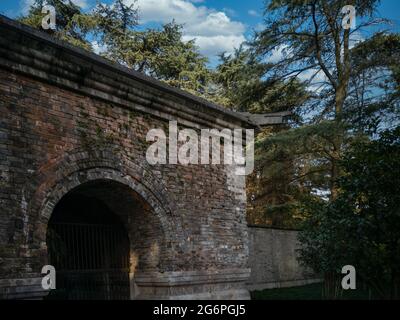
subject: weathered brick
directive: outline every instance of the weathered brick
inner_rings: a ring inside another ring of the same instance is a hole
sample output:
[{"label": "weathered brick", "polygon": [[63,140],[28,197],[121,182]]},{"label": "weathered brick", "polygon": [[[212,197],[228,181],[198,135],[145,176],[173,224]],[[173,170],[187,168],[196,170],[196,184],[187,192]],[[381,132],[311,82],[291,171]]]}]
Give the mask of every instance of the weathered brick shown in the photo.
[{"label": "weathered brick", "polygon": [[[4,168],[0,181],[0,279],[23,279],[15,284],[39,294],[26,279],[39,277],[42,266],[48,262],[46,251],[46,236],[47,224],[57,203],[68,193],[91,182],[97,184],[82,190],[100,199],[121,217],[130,238],[131,258],[131,272],[135,274],[134,280],[141,289],[139,297],[248,297],[243,285],[249,272],[247,265],[248,250],[245,211],[244,182],[232,177],[234,168],[220,165],[148,165],[145,156],[147,147],[146,134],[152,128],[167,128],[169,120],[176,120],[181,127],[200,128],[236,128],[247,124],[239,117],[149,79],[110,66],[106,62],[70,48],[60,58],[57,44],[46,36],[30,38],[28,32],[1,19],[0,24],[0,44],[5,51],[12,51],[24,46],[47,48],[42,53],[32,50],[19,52],[25,59],[0,63],[0,96],[7,106],[1,105],[0,126],[0,168]],[[68,65],[73,70],[92,67],[96,72],[81,75],[79,81],[66,80],[60,70]],[[51,65],[38,64],[45,56]],[[19,298],[24,289],[19,288]],[[105,179],[113,183],[104,184]]]}]

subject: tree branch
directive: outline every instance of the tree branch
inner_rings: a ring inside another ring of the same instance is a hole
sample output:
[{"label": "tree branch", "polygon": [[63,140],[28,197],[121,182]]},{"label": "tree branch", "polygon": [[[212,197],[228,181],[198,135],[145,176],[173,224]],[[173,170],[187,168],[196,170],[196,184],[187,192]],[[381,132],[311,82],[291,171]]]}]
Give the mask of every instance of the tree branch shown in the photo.
[{"label": "tree branch", "polygon": [[327,68],[322,59],[321,55],[321,51],[319,39],[319,28],[316,19],[315,11],[316,3],[314,2],[311,7],[312,9],[312,18],[314,26],[315,33],[314,34],[315,43],[316,51],[316,57],[320,66],[332,85],[335,89],[336,91],[337,84],[332,75]]}]

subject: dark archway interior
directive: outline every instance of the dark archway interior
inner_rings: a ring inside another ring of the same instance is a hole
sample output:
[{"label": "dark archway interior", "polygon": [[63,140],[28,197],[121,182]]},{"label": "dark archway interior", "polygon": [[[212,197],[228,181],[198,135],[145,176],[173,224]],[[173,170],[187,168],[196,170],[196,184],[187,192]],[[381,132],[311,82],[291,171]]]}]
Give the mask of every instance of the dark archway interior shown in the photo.
[{"label": "dark archway interior", "polygon": [[49,262],[56,268],[56,290],[52,291],[48,298],[61,299],[129,299],[130,294],[129,275],[129,256],[130,248],[128,234],[126,228],[126,218],[120,210],[122,205],[126,208],[135,209],[135,199],[120,191],[126,187],[112,181],[97,181],[84,184],[73,190],[63,197],[56,206],[49,221],[47,235],[47,242],[49,257]]}]

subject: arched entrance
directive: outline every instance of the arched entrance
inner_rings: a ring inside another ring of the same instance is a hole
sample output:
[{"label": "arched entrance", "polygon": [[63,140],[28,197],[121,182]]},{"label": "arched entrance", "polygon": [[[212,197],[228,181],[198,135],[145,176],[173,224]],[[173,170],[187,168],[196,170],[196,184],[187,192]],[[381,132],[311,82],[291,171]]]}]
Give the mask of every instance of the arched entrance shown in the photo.
[{"label": "arched entrance", "polygon": [[[158,293],[158,277],[164,282],[164,273],[182,268],[186,261],[178,258],[182,251],[186,239],[182,227],[181,216],[173,210],[174,204],[169,197],[168,192],[163,186],[163,182],[146,170],[135,173],[137,168],[134,164],[124,161],[87,160],[84,153],[77,153],[75,156],[57,164],[56,168],[64,168],[62,171],[45,175],[53,179],[42,183],[33,199],[29,205],[30,210],[39,213],[37,222],[32,230],[32,236],[40,247],[41,252],[39,266],[50,264],[54,263],[50,248],[55,240],[48,237],[48,232],[55,223],[59,204],[65,201],[76,203],[72,197],[94,201],[102,203],[124,228],[124,233],[129,239],[129,280],[130,294],[115,299],[143,299],[156,298],[164,295]],[[76,298],[62,296],[60,281],[57,280],[57,288],[49,293],[49,298],[72,299]],[[89,222],[98,221],[99,214],[89,214]],[[109,168],[110,163],[121,164],[121,168]],[[99,297],[89,295],[78,299],[90,299]],[[112,296],[103,295],[104,299],[114,299]],[[83,206],[78,206],[78,212],[82,211]],[[76,244],[72,241],[72,248],[76,248]],[[58,279],[59,271],[55,265]],[[86,160],[81,162],[80,157]],[[78,216],[83,217],[82,212]]]},{"label": "arched entrance", "polygon": [[[56,290],[52,291],[48,299],[99,299],[110,300],[117,299],[130,299],[129,267],[129,260],[130,244],[123,213],[115,212],[121,204],[121,186],[111,181],[99,180],[83,184],[66,194],[56,205],[48,223],[46,243],[47,242],[49,263],[56,268]],[[129,202],[134,199],[125,199],[125,205],[129,207]]]}]

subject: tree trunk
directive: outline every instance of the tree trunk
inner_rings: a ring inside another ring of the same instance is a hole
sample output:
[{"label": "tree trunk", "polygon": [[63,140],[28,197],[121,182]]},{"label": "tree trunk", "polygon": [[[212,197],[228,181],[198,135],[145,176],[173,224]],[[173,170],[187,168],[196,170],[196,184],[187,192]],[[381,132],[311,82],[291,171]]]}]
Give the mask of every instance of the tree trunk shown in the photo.
[{"label": "tree trunk", "polygon": [[329,271],[324,274],[323,297],[324,299],[331,300],[335,300],[340,298],[342,290],[340,284],[341,284],[340,279],[336,273],[337,272]]}]

